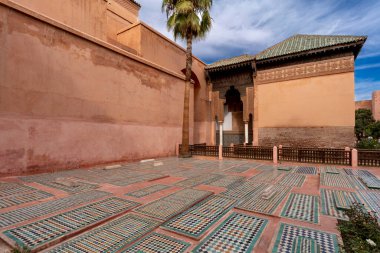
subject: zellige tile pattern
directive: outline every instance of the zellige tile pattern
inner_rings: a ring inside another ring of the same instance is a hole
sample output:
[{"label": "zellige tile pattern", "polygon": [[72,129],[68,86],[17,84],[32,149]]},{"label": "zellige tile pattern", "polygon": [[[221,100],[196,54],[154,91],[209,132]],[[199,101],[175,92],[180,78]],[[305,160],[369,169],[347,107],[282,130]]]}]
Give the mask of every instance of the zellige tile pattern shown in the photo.
[{"label": "zellige tile pattern", "polygon": [[254,216],[238,213],[232,213],[227,219],[198,245],[192,252],[199,252],[205,253],[209,252],[216,253],[229,252],[240,253],[251,252],[266,226],[268,221],[265,219],[258,218]]},{"label": "zellige tile pattern", "polygon": [[220,196],[212,196],[172,219],[163,225],[163,228],[173,231],[177,233],[185,235],[196,239],[202,236],[207,230],[211,226],[215,223],[227,212],[231,209],[233,204],[236,202],[235,200]]},{"label": "zellige tile pattern", "polygon": [[126,211],[139,205],[138,203],[114,197],[99,201],[67,212],[66,212],[41,220],[9,230],[5,231],[4,235],[22,247],[26,247],[30,249],[35,249],[44,245],[61,237],[85,228],[101,221],[105,219]]}]

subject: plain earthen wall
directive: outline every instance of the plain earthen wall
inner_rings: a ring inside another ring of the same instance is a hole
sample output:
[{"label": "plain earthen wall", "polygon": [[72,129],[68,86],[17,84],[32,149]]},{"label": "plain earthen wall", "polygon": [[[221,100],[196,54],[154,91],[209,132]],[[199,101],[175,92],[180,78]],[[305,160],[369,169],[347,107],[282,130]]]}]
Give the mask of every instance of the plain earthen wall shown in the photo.
[{"label": "plain earthen wall", "polygon": [[125,53],[121,53],[72,33],[10,8],[0,3],[0,42],[1,46],[0,66],[0,173],[15,173],[57,169],[104,163],[174,155],[176,143],[180,142],[182,121],[184,82],[182,78],[146,64]]},{"label": "plain earthen wall", "polygon": [[10,0],[8,1],[14,3],[59,22],[77,30],[102,40],[111,42],[117,40],[117,34],[121,29],[125,29],[138,21],[138,7],[136,7],[134,11],[127,3],[128,8],[121,6],[117,1],[109,0],[108,2],[104,0],[50,0]]},{"label": "plain earthen wall", "polygon": [[[182,71],[186,66],[186,55],[184,50],[167,39],[147,25],[143,23],[139,25],[141,28],[141,55],[142,57],[171,70],[178,73],[183,73]],[[192,107],[194,111],[190,125],[191,128],[194,128],[194,143],[210,143],[212,138],[209,133],[209,130],[211,126],[210,117],[208,110],[210,110],[210,105],[208,101],[208,90],[204,72],[205,64],[195,57],[193,59],[192,70],[199,80],[200,87],[194,87],[194,103]]]},{"label": "plain earthen wall", "polygon": [[328,75],[257,85],[256,93],[257,119],[255,120],[258,130],[258,145],[279,145],[306,146],[335,147],[353,146],[355,138],[354,134],[355,116],[354,87],[354,72]]}]

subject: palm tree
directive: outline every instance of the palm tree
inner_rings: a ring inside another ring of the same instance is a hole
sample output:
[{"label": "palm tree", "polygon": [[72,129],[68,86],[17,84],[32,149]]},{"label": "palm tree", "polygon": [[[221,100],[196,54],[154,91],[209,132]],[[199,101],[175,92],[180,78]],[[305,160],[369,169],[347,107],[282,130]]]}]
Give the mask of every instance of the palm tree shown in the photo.
[{"label": "palm tree", "polygon": [[189,146],[189,107],[192,66],[192,44],[194,39],[199,39],[204,38],[206,34],[211,28],[211,21],[210,10],[212,6],[212,0],[163,0],[162,5],[162,11],[166,12],[168,20],[167,21],[167,26],[169,30],[173,31],[175,39],[179,38],[185,40],[187,44],[186,57],[185,89],[184,100],[183,124],[182,131],[182,147],[180,157],[190,157]]}]

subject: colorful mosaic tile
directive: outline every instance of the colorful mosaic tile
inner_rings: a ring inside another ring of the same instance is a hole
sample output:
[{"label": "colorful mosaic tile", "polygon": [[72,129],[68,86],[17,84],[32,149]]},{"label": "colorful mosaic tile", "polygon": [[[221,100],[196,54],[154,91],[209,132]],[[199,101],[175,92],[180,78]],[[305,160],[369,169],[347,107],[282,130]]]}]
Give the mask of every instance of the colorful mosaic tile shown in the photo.
[{"label": "colorful mosaic tile", "polygon": [[280,166],[276,168],[278,169],[277,170],[281,171],[285,171],[289,172],[293,170],[293,167],[287,166]]},{"label": "colorful mosaic tile", "polygon": [[292,248],[293,249],[292,252],[295,253],[320,253],[320,247],[317,243],[316,240],[308,238],[302,236],[298,236],[294,242]]},{"label": "colorful mosaic tile", "polygon": [[154,186],[147,187],[137,191],[131,192],[124,195],[135,197],[138,198],[141,198],[154,193],[170,188],[169,186],[161,185],[152,185]]},{"label": "colorful mosaic tile", "polygon": [[99,186],[95,184],[86,183],[78,180],[77,179],[67,178],[57,178],[52,181],[44,180],[36,180],[37,183],[43,185],[60,190],[71,193],[76,193],[84,191],[91,190],[98,188]]},{"label": "colorful mosaic tile", "polygon": [[380,180],[375,177],[369,176],[360,176],[360,178],[368,188],[373,189],[380,189]]},{"label": "colorful mosaic tile", "polygon": [[192,189],[185,189],[180,191],[163,198],[157,200],[135,209],[135,211],[149,216],[163,220],[167,220],[185,210],[200,201],[213,194],[207,191],[203,191]]},{"label": "colorful mosaic tile", "polygon": [[51,197],[54,196],[51,194],[43,191],[37,190],[33,190],[33,191],[17,194],[6,197],[0,198],[0,208],[4,208],[21,204],[39,200]]},{"label": "colorful mosaic tile", "polygon": [[365,202],[366,203],[369,210],[375,212],[375,215],[379,221],[380,223],[380,192],[376,191],[377,192],[367,191],[359,191],[359,193],[361,197]]},{"label": "colorful mosaic tile", "polygon": [[24,185],[15,183],[12,183],[0,182],[0,198],[5,197],[9,197],[7,196],[14,195],[29,192],[36,191],[37,189]]},{"label": "colorful mosaic tile", "polygon": [[266,171],[269,170],[269,171],[277,169],[275,168],[277,167],[270,165],[263,165],[258,167],[257,166],[256,170],[262,170]]},{"label": "colorful mosaic tile", "polygon": [[81,230],[85,228],[93,225],[105,219],[126,211],[139,205],[138,203],[114,197],[97,202],[66,212],[41,220],[19,227],[5,231],[4,234],[6,236],[22,247],[26,247],[30,249],[36,249],[61,237]]},{"label": "colorful mosaic tile", "polygon": [[245,177],[241,176],[225,175],[227,176],[223,176],[219,179],[210,183],[208,183],[208,185],[220,187],[224,187],[226,188],[234,186],[236,183],[240,183]]},{"label": "colorful mosaic tile", "polygon": [[278,181],[278,184],[288,186],[302,187],[303,184],[306,178],[306,176],[301,174],[295,173],[291,173],[286,175]]},{"label": "colorful mosaic tile", "polygon": [[125,186],[130,185],[136,183],[147,181],[151,181],[166,177],[168,175],[165,175],[157,173],[150,173],[152,174],[147,174],[130,178],[120,179],[116,181],[111,182],[111,184],[118,186]]},{"label": "colorful mosaic tile", "polygon": [[292,193],[291,194],[282,211],[281,216],[284,217],[314,223],[319,223],[319,218],[318,214],[319,210],[319,197],[311,195]]},{"label": "colorful mosaic tile", "polygon": [[163,227],[166,229],[197,239],[201,236],[230,209],[235,202],[235,200],[220,196],[213,196],[196,205],[190,209],[167,222]]},{"label": "colorful mosaic tile", "polygon": [[362,190],[368,190],[367,186],[356,176],[348,176],[351,182],[355,189]]},{"label": "colorful mosaic tile", "polygon": [[[267,185],[262,188],[260,192],[256,192],[253,196],[248,196],[236,207],[243,210],[267,214],[272,214],[286,196],[290,191],[291,187],[284,186],[280,185],[270,186],[272,185]],[[266,193],[269,190],[275,192],[268,197]]]},{"label": "colorful mosaic tile", "polygon": [[186,249],[191,246],[189,243],[181,241],[165,235],[156,233],[153,233],[135,243],[130,247],[121,253],[181,253],[186,252]]},{"label": "colorful mosaic tile", "polygon": [[[344,205],[349,205],[349,203],[353,203],[356,202],[360,203],[360,201],[358,197],[355,193],[351,192],[334,190],[325,189],[321,189],[321,192],[322,214],[332,216],[341,219],[347,219],[347,216],[345,215],[343,210],[338,209],[337,205],[336,207],[336,202],[343,203],[347,203]],[[335,197],[334,195],[335,192]],[[339,204],[342,205],[344,204]]]},{"label": "colorful mosaic tile", "polygon": [[320,176],[320,184],[326,186],[338,187],[343,188],[354,188],[354,186],[351,180],[350,181],[350,176],[335,174],[328,174],[322,173]]},{"label": "colorful mosaic tile", "polygon": [[274,171],[264,171],[256,175],[249,179],[249,180],[254,181],[269,183],[274,184],[282,177],[286,174],[284,173],[276,170]]},{"label": "colorful mosaic tile", "polygon": [[201,184],[206,184],[217,180],[223,177],[220,175],[201,175],[192,178],[181,181],[177,183],[176,182],[176,186],[183,187],[194,187]]},{"label": "colorful mosaic tile", "polygon": [[249,164],[240,165],[232,168],[228,170],[227,171],[227,172],[238,173],[242,173],[248,171],[250,169],[254,168],[258,166],[258,164],[254,163],[247,163]]},{"label": "colorful mosaic tile", "polygon": [[266,185],[262,183],[255,182],[249,181],[243,181],[243,183],[242,184],[238,184],[233,187],[230,188],[226,191],[221,193],[221,195],[229,197],[235,199],[239,199],[239,200],[247,196],[250,196],[255,194],[256,192],[261,190],[266,187]]},{"label": "colorful mosaic tile", "polygon": [[105,225],[89,231],[81,235],[61,244],[56,247],[49,250],[48,253],[66,253],[70,252],[83,253],[94,253],[99,252],[110,253],[114,253],[119,251],[132,242],[156,228],[160,223],[157,221],[139,216],[134,214],[127,214],[110,222]]},{"label": "colorful mosaic tile", "polygon": [[333,174],[341,174],[341,170],[336,168],[337,167],[323,167],[322,169],[321,167],[321,171],[322,173]]},{"label": "colorful mosaic tile", "polygon": [[317,168],[315,167],[309,167],[303,166],[299,166],[298,168],[297,166],[296,173],[305,174],[313,175],[317,174]]},{"label": "colorful mosaic tile", "polygon": [[56,212],[69,207],[78,205],[98,199],[109,195],[109,193],[98,191],[90,191],[88,192],[81,193],[64,198],[58,199],[51,201],[27,207],[26,207],[0,214],[0,228],[16,224],[24,221],[33,219]]},{"label": "colorful mosaic tile", "polygon": [[354,170],[349,168],[344,168],[344,172],[345,171],[347,175],[355,175]]},{"label": "colorful mosaic tile", "polygon": [[338,240],[336,235],[320,231],[302,227],[281,223],[274,247],[272,253],[288,253],[292,252],[293,246],[298,237],[303,236],[301,237],[312,239],[318,244],[321,252],[326,253],[339,253]]},{"label": "colorful mosaic tile", "polygon": [[238,253],[251,252],[262,233],[267,224],[267,220],[243,214],[237,213],[233,213],[216,229],[199,244],[192,252],[211,252],[215,253],[224,252],[231,252]]}]

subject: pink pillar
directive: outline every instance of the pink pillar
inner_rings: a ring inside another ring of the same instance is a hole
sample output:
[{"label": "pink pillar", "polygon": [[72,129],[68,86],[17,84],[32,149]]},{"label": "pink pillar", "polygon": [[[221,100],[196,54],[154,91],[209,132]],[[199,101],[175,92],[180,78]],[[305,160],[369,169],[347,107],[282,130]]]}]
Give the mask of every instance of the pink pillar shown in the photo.
[{"label": "pink pillar", "polygon": [[352,152],[352,167],[356,168],[357,166],[358,168],[358,153],[357,149],[353,149]]},{"label": "pink pillar", "polygon": [[222,155],[223,149],[223,145],[219,145],[219,160],[223,160],[223,153]]},{"label": "pink pillar", "polygon": [[179,145],[181,144],[177,143],[176,144],[176,150],[175,150],[177,158],[179,155]]},{"label": "pink pillar", "polygon": [[278,150],[277,146],[274,146],[273,149],[273,162],[274,164],[278,164]]}]

